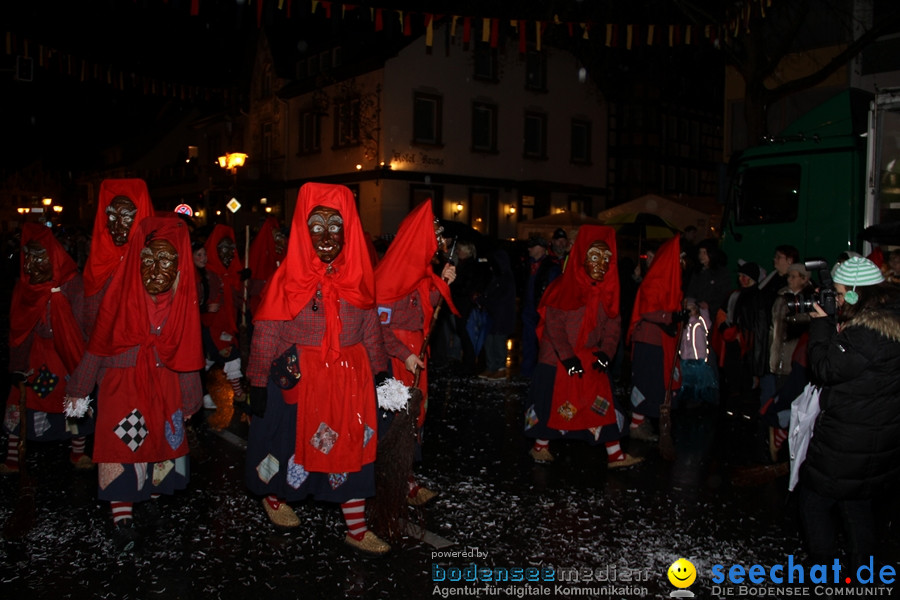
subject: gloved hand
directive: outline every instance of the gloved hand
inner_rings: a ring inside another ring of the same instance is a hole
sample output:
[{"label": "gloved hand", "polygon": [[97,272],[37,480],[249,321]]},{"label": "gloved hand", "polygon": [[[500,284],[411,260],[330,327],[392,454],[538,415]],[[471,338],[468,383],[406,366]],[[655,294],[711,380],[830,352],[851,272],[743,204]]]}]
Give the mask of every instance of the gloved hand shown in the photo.
[{"label": "gloved hand", "polygon": [[380,386],[383,383],[389,378],[389,374],[385,371],[381,371],[376,374],[374,378],[376,387]]},{"label": "gloved hand", "polygon": [[568,376],[578,375],[580,378],[584,372],[580,359],[576,356],[571,357],[561,361],[566,368]]},{"label": "gloved hand", "polygon": [[251,386],[249,397],[245,394],[243,401],[234,403],[235,409],[250,416],[263,417],[265,413],[267,404],[267,389],[264,387]]},{"label": "gloved hand", "polygon": [[673,312],[673,322],[675,323],[680,322],[686,324],[688,323],[690,318],[691,314],[690,310],[684,309],[684,310]]},{"label": "gloved hand", "polygon": [[10,382],[13,386],[17,386],[21,383],[27,381],[28,375],[27,373],[20,371],[15,371],[10,374]]},{"label": "gloved hand", "polygon": [[678,320],[664,325],[660,325],[661,328],[666,335],[673,337],[677,334]]},{"label": "gloved hand", "polygon": [[251,269],[249,268],[245,268],[239,271],[240,279],[242,282],[250,279],[251,277]]},{"label": "gloved hand", "polygon": [[592,353],[597,358],[592,364],[593,369],[601,373],[606,372],[609,366],[610,359],[606,353],[601,350],[598,350]]}]

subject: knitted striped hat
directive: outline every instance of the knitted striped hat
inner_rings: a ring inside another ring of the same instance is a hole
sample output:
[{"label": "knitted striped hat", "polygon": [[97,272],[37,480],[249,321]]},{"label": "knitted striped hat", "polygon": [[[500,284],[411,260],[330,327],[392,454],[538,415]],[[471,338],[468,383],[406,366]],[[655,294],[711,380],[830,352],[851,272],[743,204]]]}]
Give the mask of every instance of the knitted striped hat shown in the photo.
[{"label": "knitted striped hat", "polygon": [[833,282],[848,286],[865,286],[878,284],[884,281],[884,277],[881,270],[869,259],[854,256],[841,263],[835,270],[833,277]]}]

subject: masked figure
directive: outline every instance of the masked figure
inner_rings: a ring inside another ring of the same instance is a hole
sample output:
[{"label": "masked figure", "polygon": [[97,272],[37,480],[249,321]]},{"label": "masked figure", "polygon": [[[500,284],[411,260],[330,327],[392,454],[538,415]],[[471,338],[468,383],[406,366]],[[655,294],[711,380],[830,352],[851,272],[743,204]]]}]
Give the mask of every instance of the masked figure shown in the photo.
[{"label": "masked figure", "polygon": [[608,372],[609,358],[615,351],[620,337],[619,288],[615,248],[615,231],[610,227],[585,225],[580,228],[563,274],[547,288],[538,310],[541,317],[539,328],[539,357],[529,394],[525,423],[525,436],[536,439],[530,453],[536,462],[550,462],[555,459],[548,449],[549,439],[575,439],[594,444],[605,443],[609,468],[630,466],[642,460],[623,453],[619,443],[624,418],[616,407]]},{"label": "masked figure", "polygon": [[250,270],[249,291],[249,309],[251,314],[255,314],[263,288],[276,270],[284,260],[287,244],[287,237],[280,227],[275,217],[268,217],[251,243],[249,250],[249,258],[247,266]]},{"label": "masked figure", "polygon": [[[86,436],[94,432],[93,411],[80,418],[67,419],[62,408],[68,377],[80,361],[84,352],[86,339],[81,318],[83,305],[83,282],[75,263],[55,237],[51,229],[35,223],[27,223],[23,226],[20,275],[13,290],[10,311],[10,372],[14,385],[9,395],[4,422],[5,428],[9,435],[6,462],[0,466],[1,473],[18,472],[21,419],[25,417],[27,439],[36,441],[71,440],[70,461],[79,469],[93,468],[93,462],[85,452]],[[26,411],[24,416],[20,411],[23,389]]]},{"label": "masked figure", "polygon": [[[417,442],[421,443],[421,430],[424,425],[428,394],[427,371],[427,354],[420,357],[425,339],[429,334],[435,309],[442,297],[452,313],[459,315],[452,301],[448,284],[456,278],[455,266],[447,262],[441,262],[441,276],[435,273],[434,261],[438,251],[438,239],[443,240],[440,225],[435,223],[430,201],[424,201],[402,221],[395,237],[375,271],[379,318],[383,328],[385,348],[390,356],[393,376],[408,386],[413,385],[417,371],[421,371],[417,383],[423,399],[417,421]],[[413,505],[422,505],[434,498],[436,493],[420,485],[410,476],[407,502]],[[417,446],[416,459],[421,460],[421,449]]]},{"label": "masked figure", "polygon": [[345,186],[309,183],[300,189],[285,260],[270,280],[256,314],[248,373],[251,384],[251,417],[245,476],[250,491],[263,497],[262,504],[271,521],[278,527],[296,527],[300,521],[288,503],[310,497],[341,503],[348,530],[345,543],[368,553],[383,554],[390,547],[367,528],[365,516],[365,498],[373,495],[377,434],[376,380],[385,379],[388,364],[375,305],[374,276],[352,192]]},{"label": "masked figure", "polygon": [[106,289],[116,268],[120,265],[127,250],[133,228],[142,220],[154,213],[146,183],[140,179],[107,179],[101,183],[98,207],[94,222],[90,251],[83,275],[85,292],[84,315],[86,331],[90,337]]},{"label": "masked figure", "polygon": [[214,228],[204,245],[207,256],[206,269],[210,276],[210,302],[217,302],[219,309],[215,312],[205,312],[201,318],[203,324],[208,330],[216,351],[215,353],[207,352],[207,371],[214,366],[221,365],[233,392],[233,401],[237,406],[243,402],[244,392],[242,380],[242,369],[238,333],[238,314],[243,308],[243,296],[242,267],[240,259],[237,255],[234,232],[230,226],[218,224]]},{"label": "masked figure", "polygon": [[175,217],[148,217],[132,230],[133,242],[109,285],[85,356],[69,383],[66,402],[71,404],[97,386],[97,431],[93,455],[98,464],[99,498],[110,502],[114,527],[114,541],[121,552],[131,550],[139,538],[132,520],[132,503],[146,501],[185,488],[190,478],[185,422],[199,408],[201,399],[199,371],[204,368],[194,268],[186,223]]}]

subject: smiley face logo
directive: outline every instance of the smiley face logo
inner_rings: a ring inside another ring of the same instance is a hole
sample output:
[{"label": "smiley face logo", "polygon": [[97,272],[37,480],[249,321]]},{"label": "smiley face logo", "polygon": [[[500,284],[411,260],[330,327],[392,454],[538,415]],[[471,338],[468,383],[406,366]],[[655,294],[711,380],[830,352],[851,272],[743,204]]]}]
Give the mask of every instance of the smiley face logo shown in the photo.
[{"label": "smiley face logo", "polygon": [[671,564],[667,572],[668,578],[671,584],[678,588],[686,588],[695,583],[697,572],[693,564],[685,558],[680,558]]}]

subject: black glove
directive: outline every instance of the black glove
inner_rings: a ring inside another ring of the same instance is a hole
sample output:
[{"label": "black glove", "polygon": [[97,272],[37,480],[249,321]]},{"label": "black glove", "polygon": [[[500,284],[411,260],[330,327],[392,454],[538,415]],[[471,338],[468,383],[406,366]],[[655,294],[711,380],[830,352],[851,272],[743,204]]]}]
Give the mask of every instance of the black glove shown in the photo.
[{"label": "black glove", "polygon": [[234,403],[235,409],[250,416],[263,417],[265,413],[267,404],[267,389],[264,387],[251,386],[249,397],[245,394],[243,401]]},{"label": "black glove", "polygon": [[680,311],[673,313],[673,322],[680,322],[684,324],[688,324],[691,314],[690,310],[685,309]]},{"label": "black glove", "polygon": [[580,359],[576,355],[561,361],[564,366],[567,370],[567,373],[569,376],[578,375],[580,378],[584,372]]},{"label": "black glove", "polygon": [[381,371],[376,374],[374,380],[375,378],[375,386],[378,387],[388,379],[389,379],[389,374],[385,371]]},{"label": "black glove", "polygon": [[673,337],[677,334],[678,321],[675,321],[664,325],[660,325],[661,328],[666,335]]},{"label": "black glove", "polygon": [[10,374],[10,381],[12,385],[17,386],[21,383],[26,382],[28,377],[26,373],[21,371],[15,371]]},{"label": "black glove", "polygon": [[245,268],[239,271],[240,279],[242,282],[250,279],[251,277],[251,269],[249,268]]},{"label": "black glove", "polygon": [[606,372],[609,366],[610,359],[606,353],[601,350],[598,350],[592,353],[597,358],[592,364],[593,369],[601,373]]}]

